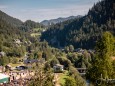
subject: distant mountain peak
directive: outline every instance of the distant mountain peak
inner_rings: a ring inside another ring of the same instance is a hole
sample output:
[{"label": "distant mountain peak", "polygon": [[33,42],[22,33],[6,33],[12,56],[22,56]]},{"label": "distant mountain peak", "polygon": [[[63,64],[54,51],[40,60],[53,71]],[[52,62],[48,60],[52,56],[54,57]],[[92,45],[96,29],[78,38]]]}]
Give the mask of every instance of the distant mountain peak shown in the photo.
[{"label": "distant mountain peak", "polygon": [[46,26],[53,24],[54,24],[66,21],[67,20],[78,18],[80,18],[82,16],[80,15],[76,16],[72,16],[66,17],[60,17],[56,19],[45,20],[41,22],[40,23]]},{"label": "distant mountain peak", "polygon": [[110,31],[114,36],[115,34],[115,4],[115,0],[102,0],[94,4],[94,5],[85,16],[69,21],[60,23],[59,24],[51,25],[48,30],[43,33],[41,37],[42,40],[45,40],[49,42],[49,44],[55,47],[65,47],[69,45],[73,45],[76,48],[93,49],[95,46],[97,41],[101,38],[103,33],[107,31]]}]

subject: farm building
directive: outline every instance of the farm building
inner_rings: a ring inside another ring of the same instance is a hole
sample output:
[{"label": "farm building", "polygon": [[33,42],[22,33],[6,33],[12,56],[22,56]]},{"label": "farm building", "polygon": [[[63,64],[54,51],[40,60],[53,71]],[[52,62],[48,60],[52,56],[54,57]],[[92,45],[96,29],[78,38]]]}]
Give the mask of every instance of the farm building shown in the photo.
[{"label": "farm building", "polygon": [[55,64],[57,65],[53,66],[54,72],[63,72],[64,68],[64,66],[59,64]]}]

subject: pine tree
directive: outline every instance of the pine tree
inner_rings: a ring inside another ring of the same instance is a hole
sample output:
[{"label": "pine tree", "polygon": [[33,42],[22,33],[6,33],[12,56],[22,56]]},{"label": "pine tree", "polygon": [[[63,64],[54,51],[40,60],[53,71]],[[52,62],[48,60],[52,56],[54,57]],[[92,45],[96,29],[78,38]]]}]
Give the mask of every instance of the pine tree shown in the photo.
[{"label": "pine tree", "polygon": [[101,78],[101,74],[102,76],[102,78],[107,78],[105,79],[112,78],[113,78],[113,75],[112,75],[114,71],[113,70],[112,62],[111,57],[113,53],[113,50],[114,46],[113,48],[114,43],[114,39],[111,33],[109,32],[105,32],[102,37],[100,41],[97,42],[96,49],[96,54],[95,59],[92,63],[92,67],[88,70],[87,74],[87,78],[94,82],[99,79]]}]

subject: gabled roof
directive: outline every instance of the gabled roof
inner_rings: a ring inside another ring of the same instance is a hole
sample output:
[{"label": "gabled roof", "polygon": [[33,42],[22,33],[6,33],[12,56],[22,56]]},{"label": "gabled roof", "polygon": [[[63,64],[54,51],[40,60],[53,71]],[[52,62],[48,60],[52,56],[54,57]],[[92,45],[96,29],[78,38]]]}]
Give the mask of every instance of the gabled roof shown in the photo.
[{"label": "gabled roof", "polygon": [[46,61],[43,59],[39,60],[37,59],[26,59],[28,60],[24,60],[24,64],[33,63],[38,63],[36,62],[43,63]]},{"label": "gabled roof", "polygon": [[59,64],[55,64],[55,66],[63,67],[63,65]]}]

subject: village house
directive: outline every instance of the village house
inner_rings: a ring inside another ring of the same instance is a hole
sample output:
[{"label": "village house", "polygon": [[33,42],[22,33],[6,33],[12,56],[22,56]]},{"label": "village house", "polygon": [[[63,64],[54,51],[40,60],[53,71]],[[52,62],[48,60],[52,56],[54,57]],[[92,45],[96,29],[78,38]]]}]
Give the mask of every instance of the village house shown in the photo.
[{"label": "village house", "polygon": [[64,66],[59,64],[55,64],[57,65],[53,66],[54,72],[63,72],[64,68]]},{"label": "village house", "polygon": [[8,74],[10,77],[10,81],[15,80],[17,80],[21,78],[21,79],[28,78],[32,78],[30,77],[34,76],[35,73],[32,71],[19,71],[17,72],[11,72]]}]

